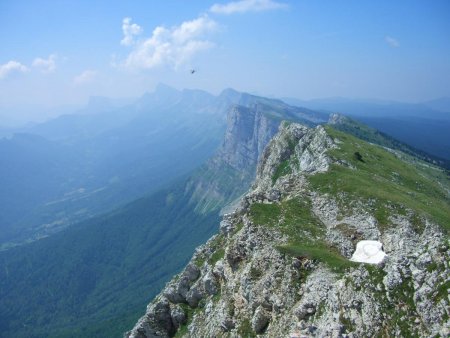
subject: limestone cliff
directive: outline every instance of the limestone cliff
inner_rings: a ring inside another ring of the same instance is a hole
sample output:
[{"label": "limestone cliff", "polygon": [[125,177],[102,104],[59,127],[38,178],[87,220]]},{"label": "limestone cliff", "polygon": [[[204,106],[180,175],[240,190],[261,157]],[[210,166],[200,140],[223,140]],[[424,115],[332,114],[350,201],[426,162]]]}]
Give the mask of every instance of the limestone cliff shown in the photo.
[{"label": "limestone cliff", "polygon": [[[148,307],[146,313],[126,336],[131,337],[324,337],[403,337],[407,336],[442,337],[450,335],[449,308],[449,205],[448,180],[439,169],[420,162],[409,163],[403,154],[370,144],[328,127],[309,128],[298,124],[283,123],[279,131],[262,154],[253,186],[233,212],[224,215],[219,233],[198,249],[185,269],[172,279]],[[382,243],[387,256],[381,264],[375,265],[350,262],[350,258],[359,240],[376,240]],[[237,161],[236,166],[246,165]],[[256,146],[252,140],[249,145]]]},{"label": "limestone cliff", "polygon": [[245,192],[253,181],[258,159],[263,150],[277,131],[280,121],[262,114],[256,110],[237,105],[231,106],[227,115],[227,127],[223,142],[216,155],[205,164],[187,185],[187,189],[192,189],[192,201],[196,203],[198,211],[203,212],[222,207]]}]

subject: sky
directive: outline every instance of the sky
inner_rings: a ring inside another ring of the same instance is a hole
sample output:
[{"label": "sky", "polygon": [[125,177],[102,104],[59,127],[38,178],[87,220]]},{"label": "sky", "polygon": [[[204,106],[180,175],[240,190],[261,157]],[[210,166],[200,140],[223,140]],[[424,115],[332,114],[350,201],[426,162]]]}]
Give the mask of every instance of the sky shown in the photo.
[{"label": "sky", "polygon": [[411,102],[417,102],[450,95],[450,0],[369,1],[299,0],[215,0],[211,1],[157,0],[114,1],[106,0],[53,0],[0,0],[0,107],[40,106],[51,107],[85,103],[90,96],[125,97],[138,97],[161,82],[177,88],[197,88],[216,94],[228,87],[260,95],[306,99],[329,97],[370,98]]}]

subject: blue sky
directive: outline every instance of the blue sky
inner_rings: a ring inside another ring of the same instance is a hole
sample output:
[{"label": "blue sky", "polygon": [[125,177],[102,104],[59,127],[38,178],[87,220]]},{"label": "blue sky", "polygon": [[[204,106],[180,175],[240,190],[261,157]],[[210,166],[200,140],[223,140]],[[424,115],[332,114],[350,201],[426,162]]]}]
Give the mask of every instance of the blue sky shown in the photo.
[{"label": "blue sky", "polygon": [[[0,106],[79,104],[92,95],[115,97],[138,97],[161,82],[180,88],[198,88],[217,93],[228,87],[263,95],[296,97],[303,99],[337,96],[356,98],[374,98],[414,102],[450,95],[450,1],[361,1],[290,1],[286,0],[202,1],[169,0],[109,1],[41,1],[1,0],[0,5]],[[194,75],[188,71],[192,68],[199,70]]]}]

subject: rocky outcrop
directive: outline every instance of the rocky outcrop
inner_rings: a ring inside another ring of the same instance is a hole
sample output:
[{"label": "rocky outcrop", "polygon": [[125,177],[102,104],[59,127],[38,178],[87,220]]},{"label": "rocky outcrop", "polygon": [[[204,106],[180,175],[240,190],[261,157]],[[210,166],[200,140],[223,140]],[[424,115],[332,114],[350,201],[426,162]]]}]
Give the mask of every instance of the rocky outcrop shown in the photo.
[{"label": "rocky outcrop", "polygon": [[[358,170],[347,161],[331,156],[330,152],[342,146],[341,140],[329,135],[326,129],[320,126],[313,129],[301,125],[284,123],[261,157],[255,182],[250,192],[242,198],[236,210],[225,215],[220,225],[220,233],[198,248],[185,270],[173,279],[148,307],[146,313],[126,337],[167,337],[175,335],[189,337],[253,337],[257,335],[267,337],[402,337],[407,336],[442,337],[450,335],[448,288],[450,281],[448,238],[437,224],[426,218],[419,229],[407,211],[398,212],[393,207],[388,217],[389,227],[381,227],[366,199],[354,198],[350,204],[343,194],[330,195],[312,187],[309,178],[329,171],[332,166],[339,166],[354,170]],[[349,260],[359,240],[376,240],[382,243],[387,256],[380,265],[352,263]]]},{"label": "rocky outcrop", "polygon": [[280,166],[291,157],[295,158],[297,165],[289,166],[289,173],[297,177],[301,173],[307,173],[312,174],[318,172],[322,172],[327,170],[331,160],[326,154],[328,150],[336,146],[328,135],[323,127],[319,126],[313,129],[297,124],[284,122],[283,131],[276,135],[270,143],[270,151],[266,151],[262,157],[258,168],[254,186],[254,190],[259,191],[264,191],[271,190],[275,178],[286,174]]}]

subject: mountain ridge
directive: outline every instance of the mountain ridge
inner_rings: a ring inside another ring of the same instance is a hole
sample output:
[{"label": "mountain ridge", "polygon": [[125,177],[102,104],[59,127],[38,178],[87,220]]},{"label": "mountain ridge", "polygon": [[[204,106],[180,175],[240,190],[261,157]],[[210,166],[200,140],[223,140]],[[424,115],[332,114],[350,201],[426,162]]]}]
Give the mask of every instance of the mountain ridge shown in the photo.
[{"label": "mountain ridge", "polygon": [[[247,108],[237,105],[229,109],[227,136],[213,158],[198,169],[158,191],[107,213],[77,224],[47,238],[0,253],[0,318],[0,328],[4,333],[18,337],[40,336],[83,336],[90,335],[109,337],[114,333],[122,332],[136,320],[148,299],[137,297],[142,293],[152,298],[169,278],[183,266],[195,247],[217,232],[219,211],[247,189],[254,177],[258,157],[277,130],[280,121],[264,114],[253,104]],[[46,295],[50,283],[54,289],[53,296]],[[283,115],[283,111],[275,107],[278,114]],[[26,328],[18,324],[25,321]],[[229,172],[223,172],[226,165]]]},{"label": "mountain ridge", "polygon": [[[379,334],[389,336],[445,336],[449,334],[447,290],[449,286],[448,247],[449,183],[438,168],[418,167],[399,158],[396,154],[328,127],[319,126],[313,129],[293,123],[284,123],[265,151],[259,163],[255,183],[235,211],[223,217],[220,234],[214,236],[204,245],[199,247],[187,267],[171,280],[157,297],[148,305],[146,313],[125,337],[246,336],[292,337],[313,336],[373,336]],[[349,260],[357,242],[363,239],[380,240],[388,256],[381,265],[356,264]],[[447,189],[434,182],[432,177],[440,172]]]}]

